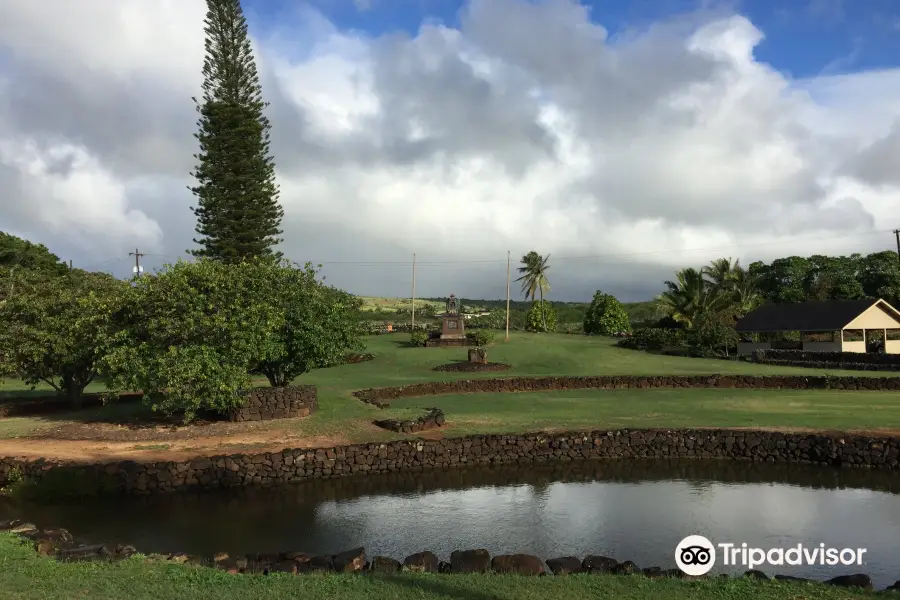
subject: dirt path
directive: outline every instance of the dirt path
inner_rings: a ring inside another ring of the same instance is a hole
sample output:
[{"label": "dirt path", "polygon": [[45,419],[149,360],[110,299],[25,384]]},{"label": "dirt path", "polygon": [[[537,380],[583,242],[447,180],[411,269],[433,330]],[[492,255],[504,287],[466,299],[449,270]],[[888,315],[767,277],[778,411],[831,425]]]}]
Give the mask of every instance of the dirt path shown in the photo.
[{"label": "dirt path", "polygon": [[350,440],[337,436],[302,437],[281,434],[272,431],[236,435],[196,437],[186,440],[152,440],[137,442],[118,442],[99,440],[18,439],[0,440],[0,456],[31,459],[44,458],[51,460],[95,462],[109,462],[123,460],[132,460],[144,462],[180,461],[202,456],[248,453],[276,452],[288,448],[319,448],[350,444]]},{"label": "dirt path", "polygon": [[[343,436],[300,436],[277,430],[237,431],[229,435],[195,435],[188,437],[165,435],[154,436],[147,435],[138,440],[121,441],[112,439],[55,439],[46,437],[34,438],[0,439],[0,457],[12,457],[80,462],[109,462],[121,460],[131,460],[143,462],[182,461],[196,457],[248,453],[276,452],[289,448],[324,448],[351,444],[355,441]],[[698,429],[730,429],[736,431],[776,431],[786,433],[812,433],[837,437],[850,434],[866,435],[874,437],[900,437],[900,430],[891,429],[860,431],[828,431],[791,427],[739,427],[709,428],[699,427]],[[441,440],[447,435],[446,431],[423,431],[414,436],[428,440]],[[569,429],[547,428],[544,432],[552,434],[564,433]]]}]

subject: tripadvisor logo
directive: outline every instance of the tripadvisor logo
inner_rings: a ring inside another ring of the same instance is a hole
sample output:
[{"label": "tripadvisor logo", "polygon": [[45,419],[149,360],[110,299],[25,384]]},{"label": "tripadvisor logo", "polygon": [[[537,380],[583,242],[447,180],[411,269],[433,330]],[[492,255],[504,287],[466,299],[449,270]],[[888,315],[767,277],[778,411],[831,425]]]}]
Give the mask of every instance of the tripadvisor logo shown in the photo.
[{"label": "tripadvisor logo", "polygon": [[842,565],[864,565],[863,555],[868,551],[863,548],[840,548],[826,547],[823,543],[816,546],[805,546],[801,544],[787,548],[771,548],[767,550],[751,547],[747,544],[723,543],[715,544],[705,537],[698,535],[690,535],[683,539],[675,548],[675,558],[678,568],[689,576],[700,576],[709,572],[716,564],[716,548],[720,548],[722,566],[742,566],[751,570],[762,565],[782,566],[811,565],[831,566]]},{"label": "tripadvisor logo", "polygon": [[699,576],[708,573],[715,564],[715,548],[711,541],[701,535],[690,535],[683,539],[677,546],[675,552],[675,560],[679,569],[690,576]]}]

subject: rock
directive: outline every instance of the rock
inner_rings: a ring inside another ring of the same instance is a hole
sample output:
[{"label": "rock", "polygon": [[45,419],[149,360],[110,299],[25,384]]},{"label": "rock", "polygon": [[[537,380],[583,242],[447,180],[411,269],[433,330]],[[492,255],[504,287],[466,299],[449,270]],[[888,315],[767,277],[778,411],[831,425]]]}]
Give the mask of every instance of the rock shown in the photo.
[{"label": "rock", "polygon": [[547,559],[546,563],[550,571],[555,575],[564,575],[578,573],[582,572],[582,561],[576,557],[570,556]]},{"label": "rock", "polygon": [[18,534],[23,536],[27,536],[35,534],[38,530],[36,526],[32,523],[22,522],[18,522],[6,528],[6,532],[7,531],[14,534]]},{"label": "rock", "polygon": [[219,552],[214,555],[212,560],[214,564],[218,564],[230,559],[230,555],[226,552]]},{"label": "rock", "polygon": [[307,563],[312,559],[312,555],[303,552],[295,551],[286,551],[279,554],[279,560],[292,560],[298,563]]},{"label": "rock", "polygon": [[588,555],[582,562],[582,567],[583,571],[591,573],[610,573],[618,564],[617,560],[607,557],[595,555]]},{"label": "rock", "polygon": [[401,565],[399,561],[389,557],[379,556],[374,556],[368,567],[368,571],[382,573],[395,573],[401,570]]},{"label": "rock", "polygon": [[754,569],[746,571],[743,575],[745,577],[751,578],[759,580],[769,580],[770,578],[763,572],[759,570]]},{"label": "rock", "polygon": [[450,562],[440,561],[438,565],[438,572],[442,574],[447,574],[451,573],[451,566]]},{"label": "rock", "polygon": [[849,575],[844,575],[835,577],[824,582],[827,584],[835,586],[853,588],[861,588],[865,590],[872,590],[872,582],[870,576],[866,574],[853,574]]},{"label": "rock", "polygon": [[436,555],[429,551],[424,551],[408,556],[403,562],[403,571],[423,572],[434,573],[439,572],[439,561]]},{"label": "rock", "polygon": [[125,544],[117,544],[114,550],[114,553],[117,558],[124,559],[128,558],[135,554],[137,554],[137,550],[134,546]]},{"label": "rock", "polygon": [[307,563],[298,563],[298,568],[300,564],[304,564],[309,571],[329,571],[333,569],[333,556],[329,555],[315,555]]},{"label": "rock", "polygon": [[356,572],[360,571],[364,568],[366,561],[366,555],[363,547],[357,548],[336,554],[333,558],[333,569],[339,572]]},{"label": "rock", "polygon": [[633,561],[625,561],[618,564],[613,567],[611,572],[615,574],[624,575],[630,575],[642,572],[640,569]]},{"label": "rock", "polygon": [[[173,562],[177,564],[183,564],[189,560],[190,556],[185,553],[175,553],[169,556],[169,561]],[[246,567],[246,560],[245,565]]]},{"label": "rock", "polygon": [[41,530],[29,531],[18,534],[35,540],[44,539],[49,539],[61,545],[69,544],[73,542],[73,537],[68,530],[60,528],[48,528]]},{"label": "rock", "polygon": [[884,591],[889,592],[900,591],[900,579],[893,584],[892,585],[887,587]]},{"label": "rock", "polygon": [[65,561],[76,561],[95,560],[105,558],[108,554],[108,550],[106,546],[98,544],[99,545],[80,546],[73,548],[67,548],[59,549],[58,554],[59,559]]},{"label": "rock", "polygon": [[298,562],[291,560],[280,560],[270,568],[270,571],[294,574],[298,573]]},{"label": "rock", "polygon": [[524,554],[496,555],[491,561],[491,570],[497,573],[503,573],[532,576],[540,575],[544,573],[544,568],[543,561],[536,556]]},{"label": "rock", "polygon": [[58,544],[54,540],[43,538],[35,541],[34,547],[37,553],[42,556],[52,556],[58,551]]},{"label": "rock", "polygon": [[649,578],[659,578],[664,576],[661,568],[657,566],[652,566],[654,567],[649,567],[642,569],[642,574]]},{"label": "rock", "polygon": [[451,569],[451,573],[485,573],[490,570],[491,564],[491,559],[490,555],[486,549],[475,549],[471,550],[457,550],[451,553],[450,559]]},{"label": "rock", "polygon": [[684,572],[677,568],[671,568],[669,569],[665,569],[660,572],[661,577],[684,579],[687,576]]},{"label": "rock", "polygon": [[785,575],[779,575],[777,574],[772,578],[778,581],[795,582],[810,582],[811,580],[804,578],[797,577]]}]

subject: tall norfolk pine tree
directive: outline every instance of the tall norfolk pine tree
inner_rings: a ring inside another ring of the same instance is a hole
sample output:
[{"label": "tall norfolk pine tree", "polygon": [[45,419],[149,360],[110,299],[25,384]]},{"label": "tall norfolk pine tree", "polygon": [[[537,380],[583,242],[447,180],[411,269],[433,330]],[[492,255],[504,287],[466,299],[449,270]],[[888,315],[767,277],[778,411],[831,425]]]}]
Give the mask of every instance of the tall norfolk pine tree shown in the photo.
[{"label": "tall norfolk pine tree", "polygon": [[190,188],[199,201],[192,209],[197,218],[198,250],[190,251],[193,255],[228,262],[237,262],[245,258],[264,257],[281,258],[272,248],[280,241],[283,210],[279,203],[273,158],[269,155],[269,122],[262,112],[269,105],[264,102],[240,0],[207,0],[208,10],[205,21],[205,49],[203,95],[202,103],[194,98],[199,114],[197,138],[201,149],[195,156],[199,163],[193,174],[198,184]]}]

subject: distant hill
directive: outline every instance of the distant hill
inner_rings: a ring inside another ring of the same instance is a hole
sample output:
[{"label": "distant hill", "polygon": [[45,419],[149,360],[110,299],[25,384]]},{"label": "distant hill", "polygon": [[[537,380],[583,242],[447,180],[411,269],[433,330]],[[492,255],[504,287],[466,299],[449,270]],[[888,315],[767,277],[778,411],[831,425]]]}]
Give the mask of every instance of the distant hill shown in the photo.
[{"label": "distant hill", "polygon": [[[385,318],[410,312],[411,304],[410,298],[362,297],[364,313],[370,313],[375,318]],[[657,313],[655,300],[642,302],[622,303],[633,324],[643,323],[657,319],[661,316]],[[556,308],[560,321],[574,325],[582,321],[589,302],[559,302],[547,299]],[[458,298],[463,312],[506,311],[506,299],[480,299]],[[444,311],[447,298],[427,297],[415,299],[417,314],[428,313],[439,315]],[[511,311],[527,311],[531,306],[531,301],[510,300]]]}]

